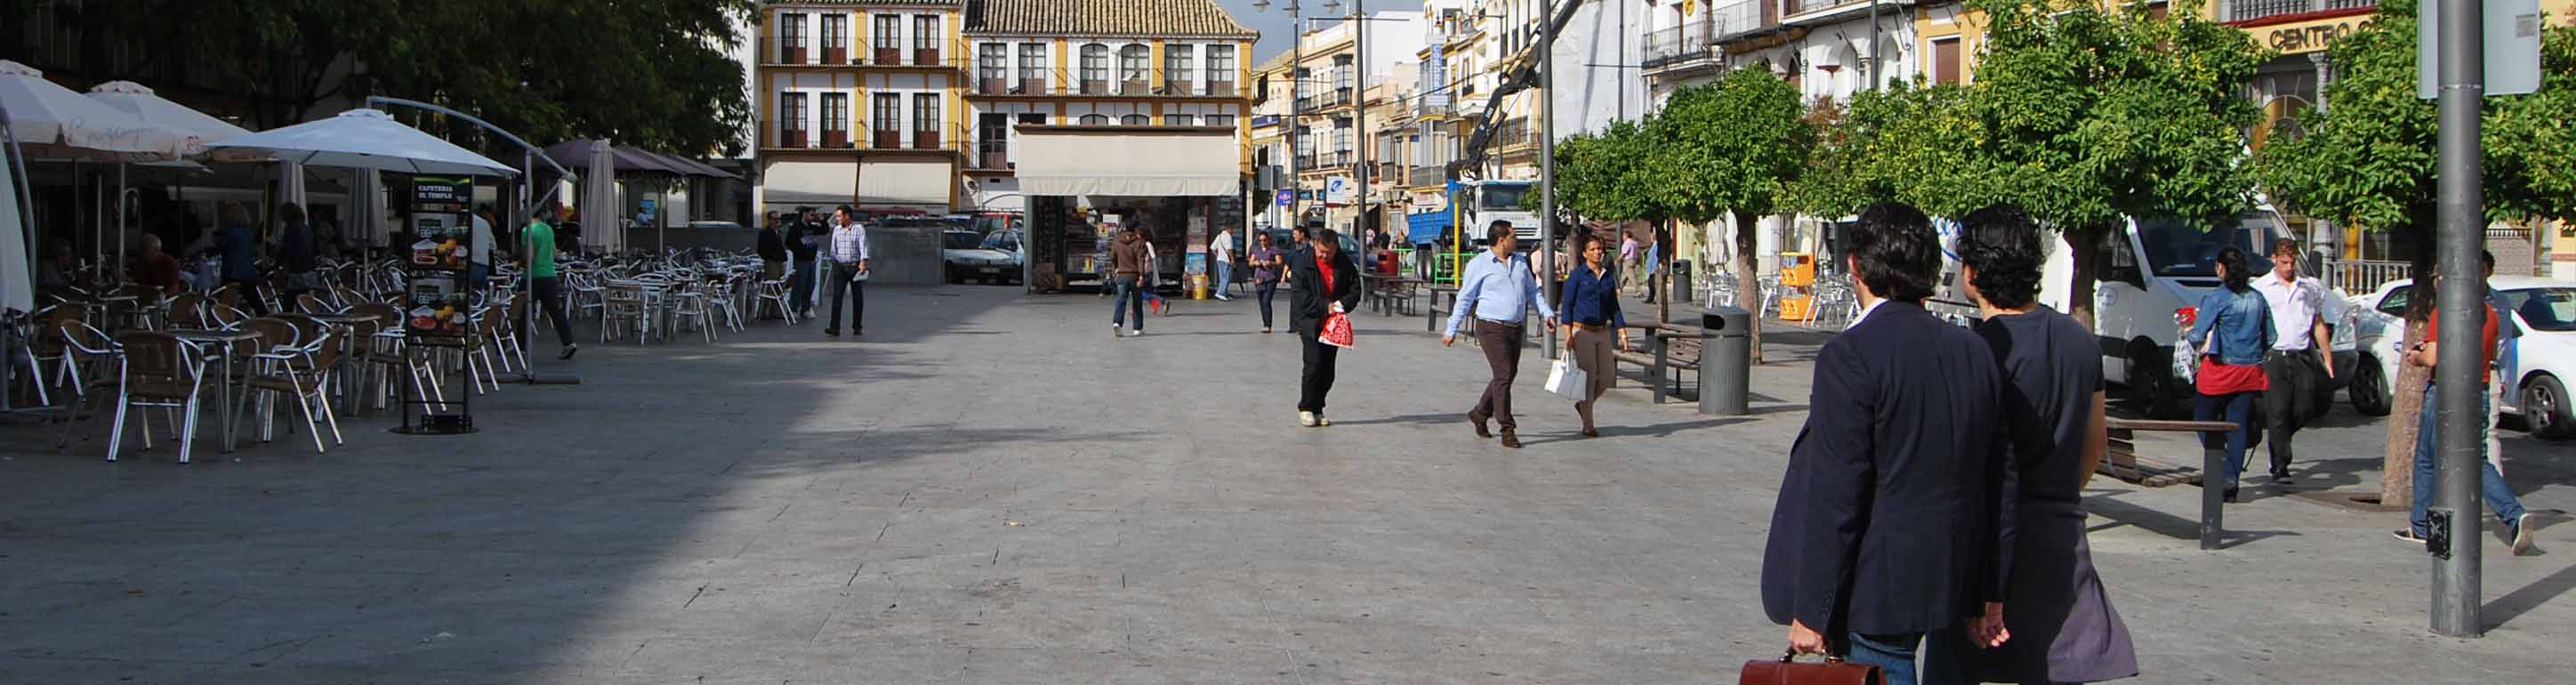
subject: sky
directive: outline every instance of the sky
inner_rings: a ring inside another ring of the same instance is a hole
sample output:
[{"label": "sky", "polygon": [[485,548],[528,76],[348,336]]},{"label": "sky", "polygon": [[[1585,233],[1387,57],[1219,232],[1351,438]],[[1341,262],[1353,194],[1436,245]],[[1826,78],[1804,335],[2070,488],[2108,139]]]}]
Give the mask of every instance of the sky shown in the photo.
[{"label": "sky", "polygon": [[[1294,39],[1292,22],[1286,10],[1289,0],[1272,0],[1268,12],[1257,11],[1252,7],[1253,0],[1217,0],[1220,5],[1240,22],[1263,34],[1254,47],[1254,64],[1291,49]],[[1421,0],[1369,0],[1366,8],[1373,13],[1385,11],[1410,10],[1419,11],[1422,7]],[[1305,15],[1311,18],[1322,14],[1323,0],[1295,0],[1301,3]],[[1351,12],[1352,0],[1338,0],[1344,13]]]}]

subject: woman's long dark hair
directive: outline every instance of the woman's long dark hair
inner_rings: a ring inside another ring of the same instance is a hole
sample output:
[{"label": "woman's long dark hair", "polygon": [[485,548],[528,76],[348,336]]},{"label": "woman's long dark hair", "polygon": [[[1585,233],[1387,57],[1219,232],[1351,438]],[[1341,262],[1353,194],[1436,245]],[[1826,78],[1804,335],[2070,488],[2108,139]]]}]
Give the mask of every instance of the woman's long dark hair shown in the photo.
[{"label": "woman's long dark hair", "polygon": [[2248,268],[2247,254],[2240,248],[2231,246],[2221,249],[2216,258],[2216,263],[2223,271],[2222,281],[2228,290],[2240,294],[2251,292],[2250,284],[2251,274]]}]

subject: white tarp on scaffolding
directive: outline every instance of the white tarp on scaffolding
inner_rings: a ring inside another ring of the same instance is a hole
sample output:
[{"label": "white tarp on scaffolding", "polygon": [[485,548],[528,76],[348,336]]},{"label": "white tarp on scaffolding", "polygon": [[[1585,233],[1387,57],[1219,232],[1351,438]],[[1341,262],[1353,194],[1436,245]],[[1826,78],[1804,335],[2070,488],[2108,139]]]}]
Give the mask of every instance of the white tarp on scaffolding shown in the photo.
[{"label": "white tarp on scaffolding", "polygon": [[855,195],[857,169],[855,163],[844,161],[775,161],[767,166],[762,177],[765,189],[764,203],[774,209],[804,205],[821,208],[853,202]]},{"label": "white tarp on scaffolding", "polygon": [[1240,192],[1241,146],[1232,128],[1186,127],[1141,127],[1021,126],[1016,176],[1026,196],[1233,196]]},{"label": "white tarp on scaffolding", "polygon": [[941,160],[870,160],[862,163],[858,178],[858,204],[864,206],[913,206],[947,208],[952,204],[952,190],[956,182],[952,162]]}]

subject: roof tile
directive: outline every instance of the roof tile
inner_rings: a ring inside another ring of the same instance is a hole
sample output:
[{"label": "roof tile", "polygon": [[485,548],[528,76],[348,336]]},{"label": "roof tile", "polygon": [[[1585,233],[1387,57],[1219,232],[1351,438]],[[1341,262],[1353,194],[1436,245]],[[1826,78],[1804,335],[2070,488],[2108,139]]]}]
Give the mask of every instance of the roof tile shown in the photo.
[{"label": "roof tile", "polygon": [[1259,34],[1234,19],[1213,0],[967,0],[965,33],[1123,37],[1173,37],[1257,39]]}]

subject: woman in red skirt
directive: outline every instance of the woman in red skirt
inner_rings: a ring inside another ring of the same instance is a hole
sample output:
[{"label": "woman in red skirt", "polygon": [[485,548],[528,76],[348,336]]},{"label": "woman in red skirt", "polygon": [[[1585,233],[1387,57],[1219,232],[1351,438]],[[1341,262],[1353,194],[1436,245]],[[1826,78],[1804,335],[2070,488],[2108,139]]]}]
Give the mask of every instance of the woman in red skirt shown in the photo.
[{"label": "woman in red skirt", "polygon": [[2194,418],[2204,421],[2222,420],[2239,427],[2220,436],[2203,434],[2205,447],[2225,449],[2224,501],[2237,502],[2238,482],[2247,449],[2258,429],[2252,410],[2269,384],[2259,364],[2265,351],[2271,348],[2275,339],[2266,299],[2249,285],[2255,272],[2248,268],[2244,250],[2229,246],[2218,253],[2215,270],[2225,286],[2204,296],[2197,306],[2196,319],[2187,341],[2199,352],[2200,365],[2196,373],[2197,397]]}]

